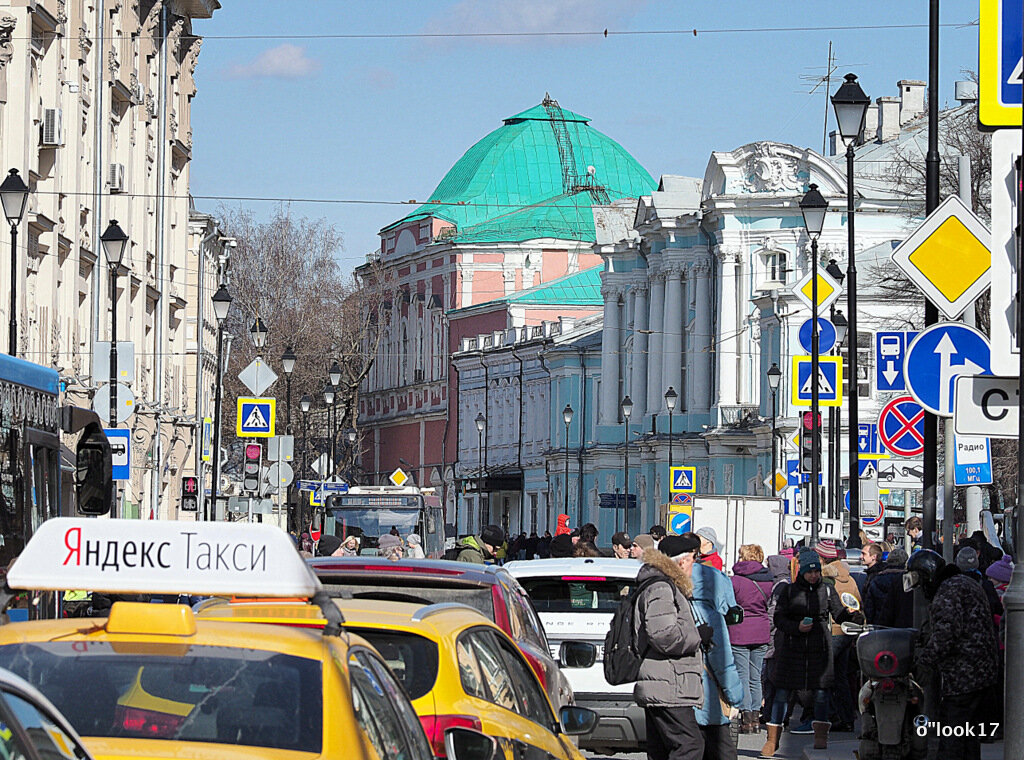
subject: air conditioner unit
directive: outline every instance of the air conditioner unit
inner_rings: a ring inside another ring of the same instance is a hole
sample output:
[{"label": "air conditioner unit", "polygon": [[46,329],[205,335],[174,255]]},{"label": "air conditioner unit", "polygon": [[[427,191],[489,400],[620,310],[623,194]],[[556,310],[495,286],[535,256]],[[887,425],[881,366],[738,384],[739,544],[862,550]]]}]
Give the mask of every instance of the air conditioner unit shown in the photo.
[{"label": "air conditioner unit", "polygon": [[41,144],[45,146],[60,146],[64,145],[64,140],[62,126],[62,109],[58,108],[44,108],[42,127]]},{"label": "air conditioner unit", "polygon": [[108,182],[110,188],[110,192],[114,194],[123,192],[124,188],[124,165],[119,163],[109,163]]}]

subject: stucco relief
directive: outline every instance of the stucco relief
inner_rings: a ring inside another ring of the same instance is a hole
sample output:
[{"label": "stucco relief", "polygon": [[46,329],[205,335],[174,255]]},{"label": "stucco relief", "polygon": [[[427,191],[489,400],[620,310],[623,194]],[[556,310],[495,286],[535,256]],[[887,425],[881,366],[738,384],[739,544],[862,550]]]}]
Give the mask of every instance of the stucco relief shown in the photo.
[{"label": "stucco relief", "polygon": [[[803,183],[800,178],[801,167],[799,162],[792,157],[781,155],[776,144],[769,142],[757,142],[753,148],[753,152],[744,163],[743,189],[748,192],[778,192],[785,191],[796,192],[803,189]],[[807,167],[803,167],[805,173]]]},{"label": "stucco relief", "polygon": [[7,103],[7,64],[13,59],[14,49],[12,38],[17,21],[13,16],[3,15],[0,19],[0,103]]},{"label": "stucco relief", "polygon": [[731,463],[725,463],[723,467],[723,483],[724,493],[734,493],[735,468],[735,464]]}]

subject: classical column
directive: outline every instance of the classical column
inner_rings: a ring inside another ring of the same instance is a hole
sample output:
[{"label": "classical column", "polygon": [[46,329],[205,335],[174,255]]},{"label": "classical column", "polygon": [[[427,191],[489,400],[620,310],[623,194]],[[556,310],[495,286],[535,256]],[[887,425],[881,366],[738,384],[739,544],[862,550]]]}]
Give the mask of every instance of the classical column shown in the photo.
[{"label": "classical column", "polygon": [[[696,306],[695,325],[692,342],[690,370],[691,375],[690,382],[694,389],[695,407],[694,411],[698,413],[709,413],[712,403],[712,380],[711,363],[713,338],[712,334],[712,304],[710,284],[711,261],[706,257],[695,262],[692,270],[696,283]],[[723,316],[722,335],[735,334],[725,327],[725,323],[734,321],[735,303],[724,295],[728,288],[723,286],[723,301],[721,312]],[[735,349],[737,342],[734,337],[731,344]],[[729,381],[735,384],[735,377]],[[726,282],[731,278],[723,278]]]},{"label": "classical column", "polygon": [[683,310],[684,306],[683,301],[682,268],[678,265],[671,265],[666,273],[665,290],[664,325],[662,381],[659,392],[662,396],[668,387],[681,388]]},{"label": "classical column", "polygon": [[648,330],[648,306],[647,302],[648,286],[646,280],[634,284],[632,289],[634,310],[632,350],[630,358],[631,367],[630,394],[634,404],[634,414],[636,419],[642,422],[642,418],[646,411]]},{"label": "classical column", "polygon": [[647,410],[653,414],[659,413],[663,405],[663,395],[665,391],[660,382],[662,376],[665,280],[663,272],[658,272],[650,277],[650,298],[649,311],[650,317],[649,326],[651,333],[648,341],[647,382],[648,397],[647,404]]},{"label": "classical column", "polygon": [[622,290],[620,285],[603,284],[601,290],[604,301],[604,320],[602,334],[600,411],[599,418],[600,424],[616,424],[618,420],[619,398],[619,359],[618,352],[622,349],[619,298]]}]

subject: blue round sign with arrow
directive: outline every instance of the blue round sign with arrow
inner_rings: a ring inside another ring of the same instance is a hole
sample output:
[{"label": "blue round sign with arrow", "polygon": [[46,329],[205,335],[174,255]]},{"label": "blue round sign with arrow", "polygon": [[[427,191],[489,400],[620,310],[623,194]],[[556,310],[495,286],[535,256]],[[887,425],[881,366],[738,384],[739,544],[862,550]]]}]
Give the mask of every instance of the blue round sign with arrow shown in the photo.
[{"label": "blue round sign with arrow", "polygon": [[991,375],[991,350],[987,337],[977,330],[961,323],[947,322],[934,325],[922,332],[914,339],[906,353],[904,372],[908,390],[925,409],[934,414],[947,417],[953,416],[953,402],[956,377],[963,375]]},{"label": "blue round sign with arrow", "polygon": [[[819,353],[824,353],[830,351],[834,346],[836,342],[837,336],[836,330],[832,322],[827,319],[819,317],[818,321],[819,343]],[[812,346],[812,319],[808,318],[801,325],[799,329],[799,340],[801,345],[809,354],[813,351]]]}]

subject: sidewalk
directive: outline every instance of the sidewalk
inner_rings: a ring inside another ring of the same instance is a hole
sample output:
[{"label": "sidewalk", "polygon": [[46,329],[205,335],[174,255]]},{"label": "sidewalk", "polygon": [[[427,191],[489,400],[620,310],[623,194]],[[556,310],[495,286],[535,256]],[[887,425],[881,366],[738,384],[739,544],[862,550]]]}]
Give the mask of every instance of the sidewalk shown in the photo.
[{"label": "sidewalk", "polygon": [[[785,730],[781,738],[779,750],[774,757],[786,760],[856,760],[859,742],[853,733],[831,734],[829,738],[829,747],[825,750],[813,750],[814,735],[795,735]],[[766,733],[762,731],[757,734],[745,734],[740,736],[738,756],[742,758],[760,758],[760,749],[765,740]],[[981,745],[981,760],[1003,760],[1003,741]]]}]

